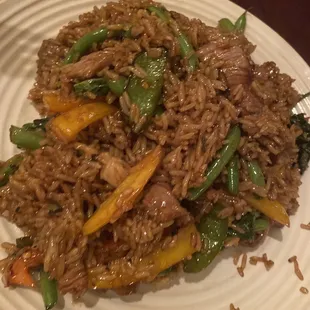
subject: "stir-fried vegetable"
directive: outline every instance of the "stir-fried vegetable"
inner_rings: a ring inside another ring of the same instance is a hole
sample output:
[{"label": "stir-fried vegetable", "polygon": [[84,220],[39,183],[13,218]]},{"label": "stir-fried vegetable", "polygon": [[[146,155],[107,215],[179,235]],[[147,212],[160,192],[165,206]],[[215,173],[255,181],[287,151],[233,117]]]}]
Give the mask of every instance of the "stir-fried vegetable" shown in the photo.
[{"label": "stir-fried vegetable", "polygon": [[141,160],[136,166],[132,168],[130,173],[126,178],[108,198],[103,203],[94,215],[84,224],[83,231],[85,235],[89,235],[110,222],[114,222],[125,212],[131,209],[147,183],[155,171],[161,161],[162,155],[162,150],[160,146],[158,146]]},{"label": "stir-fried vegetable", "polygon": [[11,273],[8,281],[10,285],[18,285],[26,287],[34,287],[35,285],[34,281],[31,276],[28,270],[28,267],[26,263],[22,257],[20,257],[14,261],[11,267]]},{"label": "stir-fried vegetable", "polygon": [[194,72],[198,64],[198,58],[193,47],[188,39],[184,34],[180,32],[178,36],[178,40],[180,47],[181,56],[186,59],[187,59],[188,63],[188,70],[190,73]]},{"label": "stir-fried vegetable", "polygon": [[247,11],[245,11],[237,20],[235,24],[234,29],[237,33],[244,33],[246,26],[247,21],[246,14],[247,16]]},{"label": "stir-fried vegetable", "polygon": [[[132,103],[138,106],[139,110],[140,117],[146,117],[146,121],[147,120],[154,116],[155,111],[160,101],[162,94],[162,90],[164,79],[163,80],[164,71],[166,66],[167,58],[166,53],[163,49],[162,56],[156,59],[151,57],[145,52],[139,55],[135,60],[135,64],[141,67],[145,72],[147,76],[145,78],[141,78],[134,75],[130,78],[129,83],[127,89],[128,94]],[[142,128],[138,128],[134,131],[138,131]]]},{"label": "stir-fried vegetable", "polygon": [[266,198],[260,198],[262,197],[257,198],[253,196],[249,195],[244,197],[244,198],[248,203],[251,207],[259,211],[268,217],[277,222],[283,225],[289,226],[290,222],[289,217],[283,205],[281,204],[277,201],[272,201]]},{"label": "stir-fried vegetable", "polygon": [[258,186],[263,187],[265,186],[265,179],[262,171],[260,167],[258,162],[254,160],[255,161],[248,162],[248,171],[250,178],[253,183],[254,184]]},{"label": "stir-fried vegetable", "polygon": [[200,221],[197,228],[200,233],[202,242],[202,247],[200,252],[196,252],[189,261],[184,261],[184,271],[190,273],[194,273],[199,272],[207,267],[214,259],[221,250],[224,244],[224,242],[227,236],[228,224],[228,219],[221,219],[217,216],[219,211],[222,210],[222,205],[217,204],[211,212],[203,217]]},{"label": "stir-fried vegetable", "polygon": [[65,113],[58,116],[51,121],[50,126],[51,129],[55,134],[58,138],[66,142],[69,142],[75,139],[79,132],[91,124],[101,119],[106,116],[113,114],[118,110],[115,107],[104,103],[89,103],[91,104],[86,104],[71,110]]},{"label": "stir-fried vegetable", "polygon": [[228,164],[227,169],[227,184],[228,190],[231,194],[236,195],[238,194],[239,190],[239,165],[238,167],[239,162],[239,158],[238,154],[235,154]]},{"label": "stir-fried vegetable", "polygon": [[57,303],[58,299],[57,284],[56,280],[50,278],[49,274],[47,273],[43,270],[41,270],[40,273],[40,281],[39,279],[40,289],[42,294],[45,307],[46,310],[49,310],[53,308]]},{"label": "stir-fried vegetable", "polygon": [[46,117],[48,118],[36,119],[31,123],[26,123],[21,127],[29,131],[40,130],[44,131],[46,130],[46,126],[50,119],[50,118]]},{"label": "stir-fried vegetable", "polygon": [[221,19],[218,23],[219,28],[223,31],[226,32],[233,32],[235,30],[235,26],[232,22],[232,21],[227,18],[222,18],[224,19]]},{"label": "stir-fried vegetable", "polygon": [[46,94],[44,95],[43,96],[43,102],[48,109],[48,112],[53,113],[59,113],[66,112],[83,104],[90,103],[89,100],[77,98],[62,98],[60,95],[56,94]]},{"label": "stir-fried vegetable", "polygon": [[91,48],[93,44],[102,42],[106,40],[109,32],[107,28],[103,27],[105,28],[98,29],[88,33],[79,39],[72,47],[66,56],[63,64],[67,64],[71,63],[76,62]]},{"label": "stir-fried vegetable", "polygon": [[33,130],[29,130],[25,128],[23,128],[17,127],[12,125],[10,128],[10,141],[18,147],[21,148],[29,150],[34,150],[39,148],[43,145],[40,144],[45,137],[44,133],[41,131]]},{"label": "stir-fried vegetable", "polygon": [[218,24],[219,29],[220,29],[224,32],[229,32],[244,33],[246,26],[247,23],[247,19],[246,14],[247,16],[247,11],[245,11],[237,20],[235,23],[235,24],[230,20],[228,18],[224,18],[219,21]]},{"label": "stir-fried vegetable", "polygon": [[33,239],[29,236],[24,236],[26,237],[17,238],[16,241],[16,245],[18,248],[22,248],[30,246],[32,246],[33,242]]},{"label": "stir-fried vegetable", "polygon": [[84,96],[87,92],[89,92],[96,95],[97,96],[104,96],[108,94],[109,88],[105,78],[95,78],[76,83],[74,86],[74,90],[76,94],[80,96]]},{"label": "stir-fried vegetable", "polygon": [[189,199],[194,200],[198,198],[212,185],[215,180],[220,174],[232,157],[237,149],[240,141],[241,136],[241,132],[239,126],[234,126],[229,132],[226,138],[226,144],[221,148],[216,157],[212,162],[207,169],[205,176],[206,180],[200,187],[189,189]]},{"label": "stir-fried vegetable", "polygon": [[298,164],[301,174],[303,174],[306,170],[308,168],[308,164],[310,160],[310,125],[306,119],[304,114],[295,114],[293,115],[292,115],[290,120],[292,125],[293,124],[294,124],[300,128],[303,132],[296,140],[296,143],[299,149],[298,158]]},{"label": "stir-fried vegetable", "polygon": [[261,232],[266,230],[269,226],[269,221],[265,218],[259,218],[255,220],[254,227],[254,231],[257,232]]},{"label": "stir-fried vegetable", "polygon": [[74,86],[74,90],[77,95],[81,96],[85,96],[88,92],[96,95],[97,96],[103,96],[107,95],[108,91],[111,90],[115,95],[120,96],[122,95],[125,89],[128,82],[128,80],[124,77],[120,77],[119,79],[115,80],[108,79],[104,78],[96,78],[83,81],[75,84]]},{"label": "stir-fried vegetable", "polygon": [[[192,45],[186,35],[179,30],[177,25],[174,26],[177,28],[177,37],[180,47],[181,56],[186,59],[187,59],[188,63],[188,71],[191,73],[197,68],[198,64],[198,58]],[[173,22],[172,21],[172,20],[165,8],[161,8],[153,6],[149,6],[148,10],[156,15],[164,22],[169,23]]]},{"label": "stir-fried vegetable", "polygon": [[5,162],[5,163],[0,169],[0,187],[1,187],[7,184],[9,180],[9,177],[15,173],[23,159],[23,156],[21,155],[16,155],[12,157],[12,158]]},{"label": "stir-fried vegetable", "polygon": [[[150,254],[140,259],[136,266],[135,266],[137,270],[141,269],[142,270],[149,266],[152,266],[148,268],[149,277],[155,277],[161,272],[176,264],[197,251],[192,242],[192,236],[197,234],[197,230],[194,224],[188,226],[179,230],[176,241],[173,247],[163,249],[159,248]],[[117,277],[110,280],[93,280],[92,274],[89,274],[90,280],[94,287],[103,289],[107,289],[116,288],[129,285],[138,282],[144,280],[139,277],[136,277],[136,274],[129,271],[124,270],[121,272],[117,273]]]}]

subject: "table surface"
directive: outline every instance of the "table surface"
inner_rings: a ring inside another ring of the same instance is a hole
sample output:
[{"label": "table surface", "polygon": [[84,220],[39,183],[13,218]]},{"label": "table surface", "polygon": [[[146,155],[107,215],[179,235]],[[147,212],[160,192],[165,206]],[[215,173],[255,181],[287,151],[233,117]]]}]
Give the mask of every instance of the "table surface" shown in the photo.
[{"label": "table surface", "polygon": [[288,41],[310,66],[310,0],[231,0],[234,2],[249,11],[262,20],[282,36],[287,41]]}]

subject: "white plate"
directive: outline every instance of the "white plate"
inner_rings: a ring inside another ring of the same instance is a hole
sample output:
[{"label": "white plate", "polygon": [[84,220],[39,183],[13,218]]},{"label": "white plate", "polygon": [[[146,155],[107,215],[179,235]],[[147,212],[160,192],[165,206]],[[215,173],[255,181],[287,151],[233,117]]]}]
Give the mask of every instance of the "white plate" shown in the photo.
[{"label": "white plate", "polygon": [[[80,303],[72,305],[70,296],[66,297],[65,309],[107,309],[111,310],[144,309],[164,309],[193,310],[197,309],[228,310],[231,302],[243,310],[292,310],[310,310],[310,295],[304,295],[299,292],[301,285],[310,288],[310,252],[309,248],[310,232],[300,229],[300,223],[310,221],[309,197],[310,171],[303,177],[303,185],[300,189],[300,208],[296,216],[291,219],[291,228],[273,231],[264,244],[251,254],[262,255],[265,251],[271,259],[275,261],[275,266],[267,273],[262,265],[247,265],[244,279],[238,275],[229,253],[225,252],[206,270],[195,276],[187,276],[178,282],[156,291],[149,287],[143,287],[145,294],[141,293],[126,297],[120,297],[110,293],[101,298],[98,293],[88,293]],[[6,159],[17,151],[9,141],[8,129],[11,124],[20,125],[36,117],[36,113],[27,100],[27,94],[33,82],[36,69],[36,53],[43,39],[56,35],[62,25],[77,18],[78,14],[90,10],[93,5],[101,5],[106,1],[86,0],[8,0],[0,2],[0,122],[1,126],[0,145],[0,159]],[[310,90],[310,71],[308,66],[298,54],[278,35],[255,17],[249,14],[247,32],[248,38],[258,46],[254,56],[256,62],[261,63],[268,60],[274,60],[282,70],[296,79],[295,87],[302,93]],[[244,11],[240,8],[227,0],[165,0],[164,2],[169,8],[200,19],[213,26],[221,17],[228,17],[234,20]],[[36,292],[20,288],[12,290],[3,288],[0,284],[0,309],[6,310],[21,309],[31,310],[44,309],[40,294]],[[1,219],[0,224],[0,242],[13,240],[21,233],[16,228]],[[286,261],[291,255],[297,255],[305,280],[301,283],[294,274],[292,265]],[[304,100],[297,110],[310,114],[309,101]],[[65,301],[61,300],[58,309],[63,309]]]}]

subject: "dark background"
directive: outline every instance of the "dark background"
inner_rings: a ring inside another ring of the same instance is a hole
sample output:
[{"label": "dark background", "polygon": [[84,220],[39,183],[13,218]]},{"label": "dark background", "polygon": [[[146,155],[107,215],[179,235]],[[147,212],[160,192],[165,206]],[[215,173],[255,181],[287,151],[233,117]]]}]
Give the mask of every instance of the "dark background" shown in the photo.
[{"label": "dark background", "polygon": [[285,40],[289,42],[310,66],[310,0],[232,0],[233,2],[246,9],[263,21],[281,35]]}]

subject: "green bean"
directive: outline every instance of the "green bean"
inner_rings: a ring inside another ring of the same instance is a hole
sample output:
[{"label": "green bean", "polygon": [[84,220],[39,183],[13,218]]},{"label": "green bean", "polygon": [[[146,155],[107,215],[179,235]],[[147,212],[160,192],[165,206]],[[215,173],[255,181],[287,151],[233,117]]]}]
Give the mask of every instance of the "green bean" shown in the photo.
[{"label": "green bean", "polygon": [[238,164],[239,162],[239,158],[238,154],[235,154],[228,164],[227,169],[227,182],[228,190],[231,194],[236,195],[238,194],[239,190],[239,168]]},{"label": "green bean", "polygon": [[17,238],[16,240],[16,244],[17,248],[22,248],[30,246],[34,245],[33,244],[33,239],[29,236],[23,236],[25,237]]},{"label": "green bean", "polygon": [[182,33],[181,32],[178,36],[178,41],[180,45],[180,49],[181,55],[183,58],[187,59],[188,63],[188,70],[191,74],[197,68],[198,64],[198,58],[193,47],[190,43],[187,37]]},{"label": "green bean", "polygon": [[[186,59],[187,59],[188,63],[188,71],[191,73],[197,68],[198,64],[198,58],[193,47],[188,39],[185,34],[178,30],[177,39],[179,43],[181,56]],[[156,15],[163,21],[169,24],[172,20],[165,8],[161,8],[153,6],[149,7],[148,6],[148,10]]]},{"label": "green bean", "polygon": [[198,231],[200,232],[202,244],[202,248],[200,252],[194,253],[191,259],[184,262],[184,271],[190,273],[195,273],[199,272],[207,267],[211,263],[221,250],[224,244],[224,242],[227,236],[228,224],[228,219],[222,219],[218,218],[217,214],[221,211],[223,207],[218,203],[213,210],[208,214],[202,217],[199,224],[197,226]]},{"label": "green bean", "polygon": [[5,162],[5,163],[0,169],[0,187],[1,187],[5,185],[9,182],[9,177],[14,174],[17,170],[19,166],[23,159],[23,156],[21,155],[16,155],[12,157],[12,158]]},{"label": "green bean", "polygon": [[147,8],[147,10],[156,15],[163,21],[168,23],[170,21],[170,17],[168,13],[164,8],[160,8],[155,6],[151,6]]},{"label": "green bean", "polygon": [[228,19],[228,18],[225,18],[221,19],[218,23],[219,28],[223,31],[226,32],[233,32],[235,29],[235,27],[231,20]]},{"label": "green bean", "polygon": [[119,79],[115,80],[109,79],[107,83],[108,83],[109,88],[115,95],[120,96],[122,95],[125,90],[128,83],[128,79],[124,77],[119,77]]},{"label": "green bean", "polygon": [[234,126],[229,132],[226,138],[226,144],[221,148],[216,157],[211,163],[207,169],[205,176],[206,180],[202,185],[196,188],[191,188],[189,191],[188,200],[195,200],[201,196],[213,183],[223,170],[234,154],[238,147],[240,140],[241,136],[241,132],[239,126]]},{"label": "green bean", "polygon": [[97,43],[102,42],[106,40],[109,32],[107,28],[104,27],[93,31],[88,33],[82,37],[78,40],[76,42],[71,48],[70,50],[66,56],[64,62],[64,64],[68,64],[76,62],[91,48],[94,43]]},{"label": "green bean", "polygon": [[39,282],[41,291],[43,298],[45,309],[48,310],[52,309],[56,304],[58,300],[57,284],[56,280],[50,278],[49,274],[47,273],[43,270],[41,270],[40,274],[40,278]]},{"label": "green bean", "polygon": [[244,33],[246,26],[247,20],[247,16],[246,18],[247,11],[245,11],[237,20],[235,23],[234,28],[234,30],[238,33]]},{"label": "green bean", "polygon": [[269,221],[265,218],[260,218],[256,219],[256,220],[254,224],[254,231],[257,232],[265,231],[269,226]]},{"label": "green bean", "polygon": [[141,78],[134,75],[130,78],[127,89],[128,94],[132,104],[136,104],[139,109],[140,116],[145,116],[147,123],[153,116],[162,96],[163,78],[167,60],[166,52],[163,51],[162,56],[156,59],[151,57],[145,52],[141,53],[135,60],[135,64],[139,65],[145,72],[147,76],[145,78]]},{"label": "green bean", "polygon": [[24,128],[20,128],[12,125],[10,128],[10,139],[13,144],[17,145],[17,147],[30,150],[34,150],[39,148],[41,147],[41,143],[45,136],[44,135],[42,131],[31,131]]},{"label": "green bean", "polygon": [[265,186],[265,179],[262,171],[257,161],[250,161],[252,162],[248,162],[248,171],[250,178],[250,179],[255,185],[263,187]]}]

